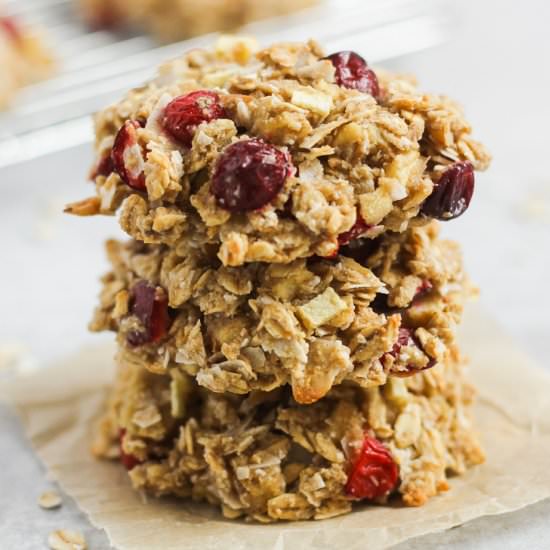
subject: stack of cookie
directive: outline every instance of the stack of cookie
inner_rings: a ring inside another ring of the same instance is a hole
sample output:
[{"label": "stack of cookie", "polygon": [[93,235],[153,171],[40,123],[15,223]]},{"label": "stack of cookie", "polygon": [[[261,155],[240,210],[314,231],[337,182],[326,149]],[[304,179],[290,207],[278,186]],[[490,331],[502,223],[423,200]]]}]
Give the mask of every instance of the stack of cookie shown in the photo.
[{"label": "stack of cookie", "polygon": [[175,495],[218,504],[226,517],[261,521],[319,519],[350,512],[354,504],[400,498],[408,505],[419,505],[448,487],[448,477],[484,460],[469,417],[473,391],[463,377],[463,363],[454,337],[465,300],[473,293],[456,244],[439,238],[438,221],[459,217],[468,207],[474,190],[474,171],[487,168],[490,156],[473,138],[459,108],[447,98],[420,93],[410,79],[373,71],[356,52],[340,52],[326,56],[315,43],[281,44],[256,52],[252,40],[225,37],[211,50],[195,50],[161,68],[156,79],[96,116],[97,160],[92,172],[97,194],[67,208],[76,215],[118,214],[131,241],[106,243],[113,270],[104,277],[101,299],[90,328],[117,332],[119,374],[93,447],[97,455],[122,460],[135,487],[156,495]]}]

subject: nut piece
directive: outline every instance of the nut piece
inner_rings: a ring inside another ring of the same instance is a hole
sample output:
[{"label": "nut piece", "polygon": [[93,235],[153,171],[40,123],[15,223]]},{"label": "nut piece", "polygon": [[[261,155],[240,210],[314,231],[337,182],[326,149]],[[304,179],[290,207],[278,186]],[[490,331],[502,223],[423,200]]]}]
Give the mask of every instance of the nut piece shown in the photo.
[{"label": "nut piece", "polygon": [[38,504],[44,509],[52,509],[59,508],[62,503],[62,499],[59,494],[54,491],[47,491],[42,493],[38,499]]},{"label": "nut piece", "polygon": [[87,547],[85,539],[81,533],[74,531],[61,529],[51,532],[48,538],[48,545],[51,550],[86,550]]},{"label": "nut piece", "polygon": [[399,409],[403,409],[411,399],[405,380],[401,378],[396,378],[390,377],[384,387],[384,397]]},{"label": "nut piece", "polygon": [[347,304],[338,295],[332,287],[328,287],[323,293],[317,296],[312,300],[304,305],[297,308],[298,313],[305,326],[311,330],[323,325],[333,318],[347,309]]},{"label": "nut piece", "polygon": [[422,429],[421,416],[421,412],[420,407],[416,404],[409,404],[401,414],[397,418],[395,425],[395,438],[397,446],[402,449],[415,444],[420,437]]},{"label": "nut piece", "polygon": [[333,106],[332,97],[327,94],[318,91],[310,87],[304,87],[301,89],[295,90],[292,95],[291,102],[295,105],[322,116],[327,116],[330,112]]},{"label": "nut piece", "polygon": [[249,62],[259,47],[258,43],[254,38],[246,36],[222,35],[218,39],[215,46],[216,54],[219,58],[233,60],[243,65]]},{"label": "nut piece", "polygon": [[78,216],[92,216],[100,213],[101,207],[101,199],[98,197],[91,197],[86,199],[76,202],[68,204],[63,211],[66,213]]}]

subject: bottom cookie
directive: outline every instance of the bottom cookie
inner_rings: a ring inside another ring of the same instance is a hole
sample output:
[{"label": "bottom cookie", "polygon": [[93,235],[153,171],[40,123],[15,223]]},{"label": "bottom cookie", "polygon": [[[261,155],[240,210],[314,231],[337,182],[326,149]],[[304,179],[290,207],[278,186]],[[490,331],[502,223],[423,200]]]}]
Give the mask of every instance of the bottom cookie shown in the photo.
[{"label": "bottom cookie", "polygon": [[463,473],[468,467],[483,462],[484,456],[472,427],[470,411],[474,392],[463,376],[463,368],[457,352],[447,364],[408,378],[393,378],[384,386],[364,390],[352,384],[336,387],[323,399],[312,405],[298,405],[287,388],[241,396],[209,392],[180,372],[164,375],[152,374],[120,352],[117,378],[104,415],[98,427],[93,447],[96,456],[120,460],[128,470],[133,487],[156,496],[172,495],[219,505],[226,518],[245,518],[260,521],[323,519],[350,512],[355,503],[371,502],[380,504],[395,500],[411,506],[423,505],[429,497],[448,490],[448,476]]}]

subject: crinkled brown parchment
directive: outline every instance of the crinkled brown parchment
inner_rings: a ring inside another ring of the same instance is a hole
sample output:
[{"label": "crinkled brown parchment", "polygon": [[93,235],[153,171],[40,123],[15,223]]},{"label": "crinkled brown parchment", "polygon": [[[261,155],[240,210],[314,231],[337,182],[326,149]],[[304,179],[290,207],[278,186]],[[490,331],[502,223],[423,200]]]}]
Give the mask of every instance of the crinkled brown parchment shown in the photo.
[{"label": "crinkled brown parchment", "polygon": [[125,472],[116,464],[95,461],[89,453],[90,428],[101,408],[112,373],[111,348],[83,352],[64,363],[1,387],[0,396],[12,399],[20,413],[26,432],[49,471],[76,500],[94,524],[105,529],[115,548],[137,550],[164,549],[208,550],[218,548],[241,550],[333,549],[342,548],[349,550],[384,548],[412,537],[452,527],[483,515],[497,514],[515,510],[550,496],[550,377],[510,343],[510,338],[477,309],[468,313],[462,337],[463,344],[472,361],[471,377],[479,389],[478,417],[479,427],[488,456],[486,464],[453,481],[451,491],[420,508],[367,507],[349,515],[319,522],[261,525],[225,521],[209,508],[169,500],[144,502],[131,490]]}]

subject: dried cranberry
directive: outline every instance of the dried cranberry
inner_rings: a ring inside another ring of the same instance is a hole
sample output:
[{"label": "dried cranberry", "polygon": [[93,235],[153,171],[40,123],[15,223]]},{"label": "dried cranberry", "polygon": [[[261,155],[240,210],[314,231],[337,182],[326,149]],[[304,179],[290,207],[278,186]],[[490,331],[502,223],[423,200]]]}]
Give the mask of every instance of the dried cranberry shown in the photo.
[{"label": "dried cranberry", "polygon": [[340,86],[351,89],[355,89],[365,93],[370,93],[373,97],[378,98],[380,94],[380,90],[378,80],[374,71],[368,67],[367,62],[359,55],[352,51],[341,51],[333,54],[327,57],[332,63],[335,68],[336,81]]},{"label": "dried cranberry", "polygon": [[415,344],[413,337],[412,331],[409,329],[402,326],[399,330],[397,342],[394,345],[392,350],[388,353],[394,357],[398,356],[400,352],[402,347],[411,346]]},{"label": "dried cranberry", "polygon": [[18,23],[13,17],[4,16],[0,18],[0,27],[4,32],[12,41],[17,42],[21,41],[22,37],[21,30]]},{"label": "dried cranberry", "polygon": [[[415,346],[422,350],[422,347],[411,329],[402,326],[399,330],[398,338],[392,349],[388,354],[395,358],[397,358],[401,351],[402,347]],[[398,372],[392,373],[392,375],[402,377],[407,377],[419,371],[408,364],[403,372]],[[436,363],[435,359],[429,358],[428,364],[420,370],[426,370],[432,368]]]},{"label": "dried cranberry", "polygon": [[398,467],[389,451],[375,438],[365,435],[361,451],[351,469],[345,488],[346,494],[350,497],[356,499],[374,499],[386,496],[395,489],[399,475],[399,471]]},{"label": "dried cranberry", "polygon": [[366,223],[358,212],[357,218],[355,223],[349,231],[343,233],[338,236],[338,242],[341,247],[348,244],[361,236],[373,226]]},{"label": "dried cranberry", "polygon": [[138,346],[149,343],[156,342],[165,336],[169,328],[170,320],[168,309],[168,301],[164,292],[158,292],[155,286],[143,280],[136,283],[131,290],[130,303],[130,313],[139,319],[143,329],[130,332],[127,336],[128,343],[133,346]]},{"label": "dried cranberry", "polygon": [[227,117],[225,111],[220,102],[220,99],[217,93],[209,91],[196,91],[185,95],[177,97],[166,106],[162,120],[162,125],[167,132],[175,139],[190,148],[196,129],[201,123]]},{"label": "dried cranberry", "polygon": [[98,162],[91,171],[90,178],[93,182],[98,176],[107,176],[111,174],[114,170],[114,166],[111,153],[103,155]]},{"label": "dried cranberry", "polygon": [[[356,240],[372,227],[372,225],[366,223],[358,212],[355,224],[347,231],[338,235],[337,241],[338,247],[330,256],[325,256],[324,258],[329,260],[336,259],[340,252],[340,247],[347,247],[343,252],[343,255],[353,257],[357,262],[361,261],[353,254],[359,249],[354,247],[354,249],[347,248],[348,244]],[[364,259],[362,254],[360,258]]]},{"label": "dried cranberry", "polygon": [[[388,294],[377,294],[373,301],[371,302],[370,306],[377,314],[390,314],[405,313],[408,308],[392,306],[388,304]],[[433,288],[432,283],[428,280],[424,280],[416,289],[412,302],[413,303],[417,300],[430,292]],[[346,249],[346,256],[348,254]]]},{"label": "dried cranberry", "polygon": [[259,209],[274,199],[282,188],[288,176],[293,173],[293,167],[289,156],[272,145],[255,138],[234,143],[225,149],[220,158],[216,167],[212,181],[211,189],[219,206],[233,212],[244,212]]},{"label": "dried cranberry", "polygon": [[120,460],[127,470],[131,470],[142,462],[133,455],[125,453],[123,449],[123,441],[127,430],[121,429],[119,435]]},{"label": "dried cranberry", "polygon": [[405,370],[396,372],[392,372],[392,376],[400,378],[407,378],[415,375],[420,371],[424,371],[433,368],[436,364],[435,359],[430,358],[427,365],[421,369],[415,368],[410,365],[405,368]]},{"label": "dried cranberry", "polygon": [[427,198],[422,207],[422,212],[426,215],[441,220],[449,220],[457,218],[466,211],[471,201],[474,192],[475,184],[474,168],[470,162],[457,162],[448,168],[441,176],[435,185],[432,194]]},{"label": "dried cranberry", "polygon": [[137,130],[141,127],[140,122],[135,120],[127,120],[119,130],[115,139],[111,155],[112,163],[115,171],[125,183],[134,189],[141,191],[145,190],[145,176],[143,168],[143,153],[138,142]]}]

